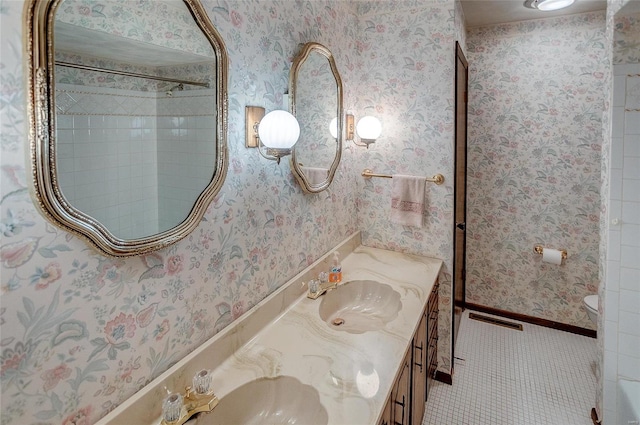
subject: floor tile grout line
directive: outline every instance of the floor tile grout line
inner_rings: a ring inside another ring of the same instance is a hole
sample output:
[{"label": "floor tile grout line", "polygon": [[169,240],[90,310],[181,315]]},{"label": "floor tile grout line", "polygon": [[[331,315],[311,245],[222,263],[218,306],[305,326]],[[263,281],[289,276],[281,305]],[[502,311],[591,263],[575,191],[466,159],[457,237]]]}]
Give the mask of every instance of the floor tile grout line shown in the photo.
[{"label": "floor tile grout line", "polygon": [[[575,334],[567,338],[567,333],[530,324],[523,324],[523,332],[469,319],[467,310],[464,314],[460,330],[456,356],[465,359],[463,363],[455,362],[456,372],[452,386],[436,382],[430,390],[423,425],[448,425],[488,423],[499,425],[513,424],[517,417],[518,424],[555,425],[561,418],[563,425],[590,425],[589,410],[595,398],[595,377],[591,369],[596,357],[595,340]],[[465,418],[479,418],[483,417],[490,418],[490,422],[467,422]],[[516,337],[513,333],[522,334]]]}]

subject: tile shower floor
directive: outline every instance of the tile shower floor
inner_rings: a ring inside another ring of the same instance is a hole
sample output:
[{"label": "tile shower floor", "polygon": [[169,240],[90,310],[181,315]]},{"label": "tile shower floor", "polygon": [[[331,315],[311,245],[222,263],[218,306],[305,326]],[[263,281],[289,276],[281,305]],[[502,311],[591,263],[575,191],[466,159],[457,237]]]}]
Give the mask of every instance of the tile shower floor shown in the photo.
[{"label": "tile shower floor", "polygon": [[[458,337],[453,385],[435,382],[431,388],[422,425],[547,425],[591,425],[590,412],[595,403],[596,384],[595,371],[597,348],[595,339],[525,323],[520,331],[469,319],[468,309],[463,315]],[[514,320],[502,318],[512,322],[521,323]]]}]

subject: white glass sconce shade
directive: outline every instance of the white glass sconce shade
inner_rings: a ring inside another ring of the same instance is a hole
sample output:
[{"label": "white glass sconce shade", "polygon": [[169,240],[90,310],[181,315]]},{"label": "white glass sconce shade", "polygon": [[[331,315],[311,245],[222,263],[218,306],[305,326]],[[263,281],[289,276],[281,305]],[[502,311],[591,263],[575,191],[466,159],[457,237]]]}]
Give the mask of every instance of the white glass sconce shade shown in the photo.
[{"label": "white glass sconce shade", "polygon": [[[267,159],[277,161],[279,164],[281,158],[291,154],[291,150],[299,138],[300,132],[300,127],[296,118],[289,112],[282,110],[275,110],[265,115],[265,111],[263,107],[253,106],[245,106],[245,119],[246,135],[245,146],[248,148],[257,148],[260,155]],[[266,149],[266,153],[262,151]]]},{"label": "white glass sconce shade", "polygon": [[356,129],[357,134],[364,143],[369,144],[374,142],[380,136],[381,132],[381,124],[379,120],[375,117],[371,116],[365,116],[359,120],[357,124]]},{"label": "white glass sconce shade", "polygon": [[258,134],[261,142],[265,147],[275,149],[290,149],[294,146],[298,139],[300,134],[300,127],[295,117],[287,111],[281,110],[275,110],[265,115],[260,122],[258,129]]},{"label": "white glass sconce shade", "polygon": [[337,117],[332,119],[329,125],[329,130],[331,135],[335,140],[337,137]]}]

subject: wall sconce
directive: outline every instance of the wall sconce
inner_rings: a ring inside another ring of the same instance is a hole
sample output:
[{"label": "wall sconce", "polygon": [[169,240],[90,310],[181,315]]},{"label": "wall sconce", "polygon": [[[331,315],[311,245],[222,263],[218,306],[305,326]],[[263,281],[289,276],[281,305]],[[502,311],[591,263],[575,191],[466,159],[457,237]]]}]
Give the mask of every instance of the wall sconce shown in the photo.
[{"label": "wall sconce", "polygon": [[[347,140],[353,140],[354,144],[361,146],[366,146],[367,150],[370,144],[374,143],[381,133],[381,123],[376,117],[370,116],[365,116],[358,121],[356,128],[356,133],[360,139],[360,143],[356,142],[353,131],[353,121],[354,123],[353,115],[347,115]],[[349,131],[351,132],[349,136]]]},{"label": "wall sconce", "polygon": [[334,139],[337,139],[338,136],[337,131],[337,118],[333,118],[330,122],[329,127],[329,131],[331,135]]},{"label": "wall sconce", "polygon": [[[245,106],[245,113],[246,139],[246,148],[253,148],[257,147],[260,154],[265,158],[271,160],[275,160],[279,164],[281,158],[291,154],[291,150],[299,138],[300,132],[300,127],[295,117],[287,111],[281,110],[275,110],[265,115],[265,109],[261,107],[249,106]],[[262,147],[267,151],[263,152]]]},{"label": "wall sconce", "polygon": [[[348,141],[353,141],[354,137],[354,116],[348,113],[345,118],[346,137],[344,138]],[[330,123],[329,128],[330,133],[332,137],[337,139],[337,118],[333,118]]]},{"label": "wall sconce", "polygon": [[353,141],[355,136],[355,126],[354,121],[355,123],[354,115],[350,114],[347,114],[346,117],[345,121],[346,135],[346,140],[348,140]]}]

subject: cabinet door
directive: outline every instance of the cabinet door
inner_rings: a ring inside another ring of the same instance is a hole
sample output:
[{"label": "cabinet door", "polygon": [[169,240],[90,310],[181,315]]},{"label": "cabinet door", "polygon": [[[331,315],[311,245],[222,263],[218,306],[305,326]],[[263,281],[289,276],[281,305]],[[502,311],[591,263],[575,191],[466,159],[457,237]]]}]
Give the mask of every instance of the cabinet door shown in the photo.
[{"label": "cabinet door", "polygon": [[382,417],[378,423],[380,425],[392,425],[391,421],[392,401],[393,400],[388,400],[382,415]]},{"label": "cabinet door", "polygon": [[392,406],[392,413],[393,425],[409,425],[410,421],[410,410],[411,378],[411,362],[412,350],[408,350],[408,351],[403,362],[401,373],[396,382],[395,387],[391,394]]},{"label": "cabinet door", "polygon": [[427,375],[428,371],[427,354],[427,316],[426,311],[424,311],[413,341],[413,370],[412,374],[413,378],[412,393],[412,423],[416,425],[421,424],[424,413],[427,391]]},{"label": "cabinet door", "polygon": [[429,389],[431,386],[432,380],[437,369],[437,352],[438,330],[439,299],[438,294],[438,283],[436,283],[429,298],[427,310],[427,323],[428,331],[427,335],[428,339],[427,350],[427,398]]}]

